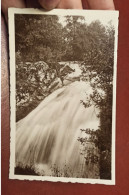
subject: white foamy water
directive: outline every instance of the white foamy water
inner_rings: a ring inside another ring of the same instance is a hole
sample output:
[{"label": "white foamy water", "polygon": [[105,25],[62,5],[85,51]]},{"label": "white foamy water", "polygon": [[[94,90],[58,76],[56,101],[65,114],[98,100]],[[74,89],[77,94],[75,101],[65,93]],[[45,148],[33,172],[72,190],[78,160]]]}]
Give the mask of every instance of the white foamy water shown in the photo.
[{"label": "white foamy water", "polygon": [[85,101],[86,94],[91,94],[92,90],[89,84],[82,81],[77,81],[67,86],[63,87],[59,89],[54,92],[41,102],[37,108],[33,110],[30,114],[23,119],[17,123],[16,142],[16,165],[20,163],[24,166],[31,166],[32,164],[39,173],[47,175],[51,175],[51,166],[55,164],[59,167],[63,167],[65,163],[72,168],[74,172],[78,170],[80,166],[84,161],[84,158],[80,154],[80,143],[77,141],[78,137],[82,137],[82,132],[79,130],[89,128],[94,130],[98,129],[99,124],[99,120],[95,114],[99,111],[93,106],[86,108],[80,103],[80,99]]}]

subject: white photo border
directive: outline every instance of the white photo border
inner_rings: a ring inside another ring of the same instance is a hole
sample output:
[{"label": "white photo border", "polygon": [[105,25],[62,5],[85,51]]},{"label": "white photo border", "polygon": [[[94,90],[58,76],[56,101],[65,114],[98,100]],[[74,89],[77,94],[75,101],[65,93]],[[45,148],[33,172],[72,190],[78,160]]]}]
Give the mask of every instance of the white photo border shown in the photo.
[{"label": "white photo border", "polygon": [[[11,109],[10,122],[11,129],[10,138],[10,164],[9,179],[29,180],[32,181],[34,180],[41,181],[64,182],[79,183],[102,184],[113,185],[115,185],[115,152],[116,122],[116,90],[117,70],[117,58],[118,36],[118,22],[119,12],[117,11],[113,11],[107,10],[109,11],[95,10],[74,10],[66,9],[68,10],[60,9],[55,9],[51,11],[46,11],[41,9],[25,8],[27,9],[9,8],[8,12],[9,26],[9,39],[10,71],[10,111]],[[15,140],[16,124],[15,120],[16,116],[16,101],[15,96],[16,82],[15,77],[16,73],[15,66],[15,17],[14,19],[15,14],[27,14],[48,15],[57,15],[64,16],[68,15],[77,16],[86,16],[93,19],[99,17],[103,19],[105,17],[111,17],[113,21],[115,29],[115,36],[114,57],[114,65],[113,86],[113,96],[112,117],[112,146],[111,171],[112,175],[111,180],[99,179],[92,179],[71,178],[59,177],[41,176],[36,176],[18,175],[14,174],[15,160]]]}]

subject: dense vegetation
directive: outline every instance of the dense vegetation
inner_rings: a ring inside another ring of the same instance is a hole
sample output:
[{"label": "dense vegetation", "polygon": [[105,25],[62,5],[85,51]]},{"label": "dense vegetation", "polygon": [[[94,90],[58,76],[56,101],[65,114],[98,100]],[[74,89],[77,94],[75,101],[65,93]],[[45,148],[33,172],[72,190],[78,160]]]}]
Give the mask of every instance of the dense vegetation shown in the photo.
[{"label": "dense vegetation", "polygon": [[[111,23],[106,27],[99,22],[101,21],[95,21],[87,25],[85,17],[73,16],[67,16],[63,18],[64,24],[62,25],[59,17],[55,16],[29,15],[15,15],[16,30],[15,28],[16,34],[15,38],[16,42],[16,77],[17,81],[16,86],[17,121],[24,117],[39,104],[39,102],[52,92],[56,88],[63,84],[66,74],[73,70],[68,69],[64,71],[64,67],[59,62],[76,61],[81,62],[82,75],[81,79],[85,81],[89,80],[93,89],[93,92],[87,102],[82,102],[85,107],[89,107],[92,103],[101,110],[98,116],[100,119],[100,125],[97,136],[98,140],[98,145],[100,152],[100,177],[104,179],[111,179],[111,141],[112,119],[112,98],[113,76],[114,48],[114,29]],[[103,90],[103,94],[99,92]]]}]

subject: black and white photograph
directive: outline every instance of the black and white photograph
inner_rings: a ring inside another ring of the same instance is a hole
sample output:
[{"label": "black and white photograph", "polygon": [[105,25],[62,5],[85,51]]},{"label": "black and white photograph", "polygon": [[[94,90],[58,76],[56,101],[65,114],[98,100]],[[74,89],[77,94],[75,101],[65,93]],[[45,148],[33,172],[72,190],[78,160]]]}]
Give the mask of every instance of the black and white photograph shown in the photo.
[{"label": "black and white photograph", "polygon": [[9,10],[9,34],[10,56],[10,104],[11,114],[10,118],[11,126],[10,153],[10,179],[52,181],[107,184],[111,185],[115,185],[115,130],[116,96],[117,45],[118,27],[118,11],[104,11],[60,10],[47,11],[35,9],[15,9],[13,8]]}]

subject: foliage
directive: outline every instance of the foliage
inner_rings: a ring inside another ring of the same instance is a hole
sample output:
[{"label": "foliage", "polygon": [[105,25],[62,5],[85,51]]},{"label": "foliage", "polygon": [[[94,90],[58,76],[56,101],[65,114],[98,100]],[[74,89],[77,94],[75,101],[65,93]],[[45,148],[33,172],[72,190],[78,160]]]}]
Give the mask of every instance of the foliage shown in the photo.
[{"label": "foliage", "polygon": [[[89,98],[86,102],[81,101],[85,107],[89,107],[91,105],[91,101],[95,106],[95,107],[99,108],[100,112],[98,116],[100,119],[100,130],[98,136],[97,134],[98,140],[98,147],[100,150],[100,177],[103,179],[111,179],[111,148],[112,126],[112,101],[113,75],[114,53],[114,34],[115,32],[113,26],[111,25],[107,28],[103,27],[99,22],[94,22],[96,23],[92,23],[89,27],[93,30],[94,29],[96,30],[94,32],[95,36],[91,37],[93,42],[93,46],[91,50],[89,50],[89,54],[86,55],[82,64],[83,74],[83,79],[86,80],[88,75],[88,80],[90,81],[93,91]],[[86,65],[90,63],[93,65],[89,66]],[[105,152],[106,156],[102,154],[104,154]]]},{"label": "foliage", "polygon": [[[87,165],[85,166],[84,164],[84,168],[82,171],[81,169],[77,170],[70,166],[69,167],[66,163],[62,166],[61,167],[56,164],[52,164],[50,168],[49,173],[48,172],[43,170],[39,170],[35,169],[33,165],[28,166],[24,166],[20,165],[20,164],[15,167],[15,174],[18,175],[24,175],[41,176],[48,176],[57,177],[61,177],[74,178],[72,177],[79,178],[91,178],[89,173],[94,172],[95,172],[93,179],[94,178],[98,178],[98,171],[97,171],[95,166],[92,167],[91,165]],[[80,164],[80,167],[82,167],[82,164]],[[93,168],[91,171],[91,167]]]},{"label": "foliage", "polygon": [[[63,18],[66,24],[62,25],[58,16],[32,15],[24,15],[15,15],[15,23],[16,61],[16,77],[17,81],[16,85],[17,115],[17,121],[24,117],[42,101],[42,100],[56,89],[64,84],[64,80],[69,71],[64,71],[66,67],[60,64],[61,61],[81,61],[82,76],[81,80],[90,81],[93,91],[88,100],[80,102],[86,107],[89,107],[92,103],[101,111],[98,115],[100,122],[99,132],[97,136],[99,149],[101,154],[100,158],[100,176],[103,178],[110,178],[111,168],[111,139],[112,117],[112,99],[113,77],[114,47],[114,36],[115,30],[111,23],[107,26],[102,25],[99,21],[95,21],[88,25],[84,17],[76,16],[67,16]],[[102,154],[107,150],[109,161],[104,161],[105,158]],[[102,166],[107,163],[108,170]]]},{"label": "foliage", "polygon": [[98,146],[98,135],[100,131],[101,130],[96,130],[96,131],[89,129],[81,129],[81,132],[86,134],[82,137],[78,137],[78,141],[79,141],[82,147],[81,152],[80,154],[84,157],[85,163],[85,164],[89,165],[90,164],[96,164],[99,168],[99,162],[100,160]]}]

